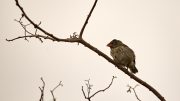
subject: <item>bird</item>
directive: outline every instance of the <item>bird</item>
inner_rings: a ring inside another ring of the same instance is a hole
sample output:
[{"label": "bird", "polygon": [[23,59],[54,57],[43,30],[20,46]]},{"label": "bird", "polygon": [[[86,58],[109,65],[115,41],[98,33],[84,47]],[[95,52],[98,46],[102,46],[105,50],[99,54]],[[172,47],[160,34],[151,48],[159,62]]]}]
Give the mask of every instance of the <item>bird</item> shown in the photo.
[{"label": "bird", "polygon": [[135,65],[136,61],[135,63],[135,54],[133,50],[126,45],[121,41],[116,39],[114,39],[109,43],[108,42],[107,46],[110,47],[110,53],[113,58],[114,62],[121,66],[126,67],[127,67],[127,71],[129,68],[131,72],[135,74],[136,72],[137,74],[138,70]]}]

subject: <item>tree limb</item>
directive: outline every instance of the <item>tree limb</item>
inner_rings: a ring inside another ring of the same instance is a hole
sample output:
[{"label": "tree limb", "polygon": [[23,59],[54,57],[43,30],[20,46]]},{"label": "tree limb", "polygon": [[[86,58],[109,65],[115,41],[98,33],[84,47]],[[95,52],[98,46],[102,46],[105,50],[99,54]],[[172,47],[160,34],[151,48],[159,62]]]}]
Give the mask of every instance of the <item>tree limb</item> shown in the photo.
[{"label": "tree limb", "polygon": [[96,5],[98,0],[95,0],[94,4],[90,11],[88,15],[82,28],[80,32],[79,38],[82,38],[83,33],[86,26],[90,17],[91,17],[91,15]]},{"label": "tree limb", "polygon": [[[22,17],[23,15],[34,27],[34,28],[39,30],[45,34],[45,36],[48,36],[47,40],[48,39],[54,41],[61,42],[59,41],[64,42],[75,42],[83,44],[85,46],[96,53],[104,58],[115,66],[126,74],[131,78],[133,79],[148,89],[162,101],[166,101],[164,97],[155,89],[150,85],[144,81],[137,77],[133,74],[127,71],[128,70],[124,68],[119,66],[109,57],[105,54],[90,44],[84,40],[82,38],[83,33],[85,28],[92,13],[95,7],[98,0],[95,0],[94,4],[89,14],[88,15],[86,20],[81,30],[79,37],[75,38],[71,38],[63,39],[57,37],[50,33],[46,31],[37,24],[32,21],[28,16],[20,5],[18,0],[15,0],[17,6],[18,6],[22,13]],[[29,36],[25,35],[25,36],[18,37],[13,39],[7,40],[9,39],[5,39],[8,41],[11,41],[22,38],[31,37],[36,37],[34,36]],[[38,36],[43,38],[45,37],[43,36]]]}]

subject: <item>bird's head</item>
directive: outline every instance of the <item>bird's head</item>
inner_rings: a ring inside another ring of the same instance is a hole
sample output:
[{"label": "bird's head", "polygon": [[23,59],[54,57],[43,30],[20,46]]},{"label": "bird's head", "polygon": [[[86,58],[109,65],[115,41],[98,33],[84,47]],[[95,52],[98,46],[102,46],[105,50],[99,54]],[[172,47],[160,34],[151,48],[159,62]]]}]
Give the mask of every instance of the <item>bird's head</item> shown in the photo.
[{"label": "bird's head", "polygon": [[122,43],[120,40],[114,39],[109,43],[106,45],[111,48],[115,48],[123,44]]}]

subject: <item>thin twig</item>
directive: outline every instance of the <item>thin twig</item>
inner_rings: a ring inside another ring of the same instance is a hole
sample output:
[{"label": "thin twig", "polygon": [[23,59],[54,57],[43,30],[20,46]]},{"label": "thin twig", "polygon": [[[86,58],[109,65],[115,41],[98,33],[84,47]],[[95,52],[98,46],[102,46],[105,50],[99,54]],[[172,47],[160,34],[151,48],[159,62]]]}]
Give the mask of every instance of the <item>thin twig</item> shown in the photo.
[{"label": "thin twig", "polygon": [[22,14],[34,27],[35,28],[39,29],[41,31],[48,36],[56,40],[58,40],[60,39],[56,37],[52,34],[51,34],[43,29],[44,28],[39,27],[38,24],[34,23],[27,15],[23,8],[24,7],[20,7],[22,6],[20,5],[18,0],[15,0],[16,4],[19,8],[23,14]]},{"label": "thin twig", "polygon": [[86,100],[91,101],[91,97],[92,98],[96,95],[101,92],[103,92],[110,88],[113,82],[113,80],[117,77],[113,76],[111,81],[109,85],[105,88],[101,90],[96,91],[95,93],[90,96],[91,88],[92,90],[92,85],[90,83],[90,79],[84,81],[88,82],[86,83],[87,89],[87,94],[88,92],[87,96],[84,91],[83,86],[82,87],[82,91],[85,99],[88,99]]},{"label": "thin twig", "polygon": [[44,101],[44,95],[45,83],[42,77],[41,76],[41,80],[43,84],[43,86],[38,88],[40,89],[41,92],[41,95],[39,101]]},{"label": "thin twig", "polygon": [[130,88],[126,91],[131,93],[131,89],[132,89],[134,93],[137,100],[140,101],[141,101],[137,94],[135,90],[136,87],[139,86],[138,84],[133,87],[129,86],[131,85],[126,85]]},{"label": "thin twig", "polygon": [[100,90],[99,90],[92,95],[91,94],[90,98],[95,96],[97,94],[101,92],[103,92],[110,88],[111,84],[112,86],[113,81],[116,77],[114,75],[113,77],[110,84],[104,89]]},{"label": "thin twig", "polygon": [[54,95],[54,91],[60,86],[64,86],[62,84],[62,82],[61,80],[57,86],[56,86],[51,90],[50,91],[53,98],[53,101],[56,101],[56,99]]},{"label": "thin twig", "polygon": [[41,35],[28,35],[26,36],[21,36],[11,39],[6,39],[6,41],[13,41],[18,39],[25,38],[25,37],[28,38],[28,37],[31,38],[33,37],[38,38],[36,37],[47,39],[54,41],[56,41],[50,37],[45,36]]}]

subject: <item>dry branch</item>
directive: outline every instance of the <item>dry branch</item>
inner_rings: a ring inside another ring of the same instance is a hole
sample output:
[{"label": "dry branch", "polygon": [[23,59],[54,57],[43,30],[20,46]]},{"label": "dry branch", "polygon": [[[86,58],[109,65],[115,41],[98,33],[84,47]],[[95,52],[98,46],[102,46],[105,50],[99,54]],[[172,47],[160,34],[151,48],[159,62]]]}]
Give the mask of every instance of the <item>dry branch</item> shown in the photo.
[{"label": "dry branch", "polygon": [[31,35],[20,36],[16,38],[12,39],[5,39],[8,41],[13,41],[18,39],[30,37],[41,38],[48,39],[54,41],[61,42],[59,41],[64,42],[74,42],[83,44],[85,46],[96,53],[101,56],[105,59],[111,63],[126,74],[131,78],[138,82],[138,83],[142,85],[148,89],[162,101],[166,101],[164,97],[155,89],[150,85],[133,74],[127,71],[128,70],[122,67],[119,67],[112,59],[102,52],[84,40],[82,37],[84,31],[90,17],[96,5],[98,0],[95,0],[94,5],[93,5],[91,10],[90,11],[84,24],[81,30],[79,37],[75,38],[69,38],[63,39],[59,38],[48,32],[39,26],[39,24],[37,24],[30,19],[26,13],[21,5],[20,5],[18,0],[15,0],[17,7],[21,10],[22,14],[23,17],[27,19],[30,23],[30,24],[34,26],[35,29],[40,31],[46,35],[41,35],[35,36],[35,34]]},{"label": "dry branch", "polygon": [[56,86],[51,90],[50,91],[53,98],[53,101],[56,101],[56,99],[54,95],[54,91],[60,86],[64,86],[62,84],[62,82],[61,80],[57,86]]},{"label": "dry branch", "polygon": [[90,11],[88,15],[82,28],[80,32],[79,38],[82,38],[83,33],[86,26],[89,20],[89,18],[90,18],[93,11],[96,5],[98,0],[95,0],[94,4]]},{"label": "dry branch", "polygon": [[127,92],[131,93],[131,91],[132,89],[134,93],[137,100],[140,101],[141,101],[137,94],[135,90],[136,87],[139,86],[138,84],[133,87],[129,85],[126,86],[129,87],[127,91]]},{"label": "dry branch", "polygon": [[41,92],[41,95],[39,101],[44,101],[44,95],[45,83],[42,77],[41,76],[41,80],[43,84],[41,88],[40,86],[39,88]]},{"label": "dry branch", "polygon": [[[41,76],[41,80],[43,84],[41,88],[40,86],[39,88],[41,92],[41,95],[39,101],[44,101],[44,96],[45,86],[45,82]],[[62,81],[61,81],[57,84],[59,85],[57,85],[51,90],[50,91],[53,98],[53,101],[56,101],[56,99],[54,95],[54,91],[60,86],[64,86],[62,85]]]},{"label": "dry branch", "polygon": [[86,82],[87,91],[87,95],[86,95],[84,90],[82,85],[82,91],[85,99],[88,99],[86,100],[91,101],[91,97],[92,98],[96,95],[101,92],[103,92],[110,88],[113,82],[116,77],[114,76],[113,76],[111,81],[109,85],[105,88],[101,90],[96,91],[94,94],[90,95],[92,88],[93,85],[90,84],[90,78],[89,80],[85,80]]}]

